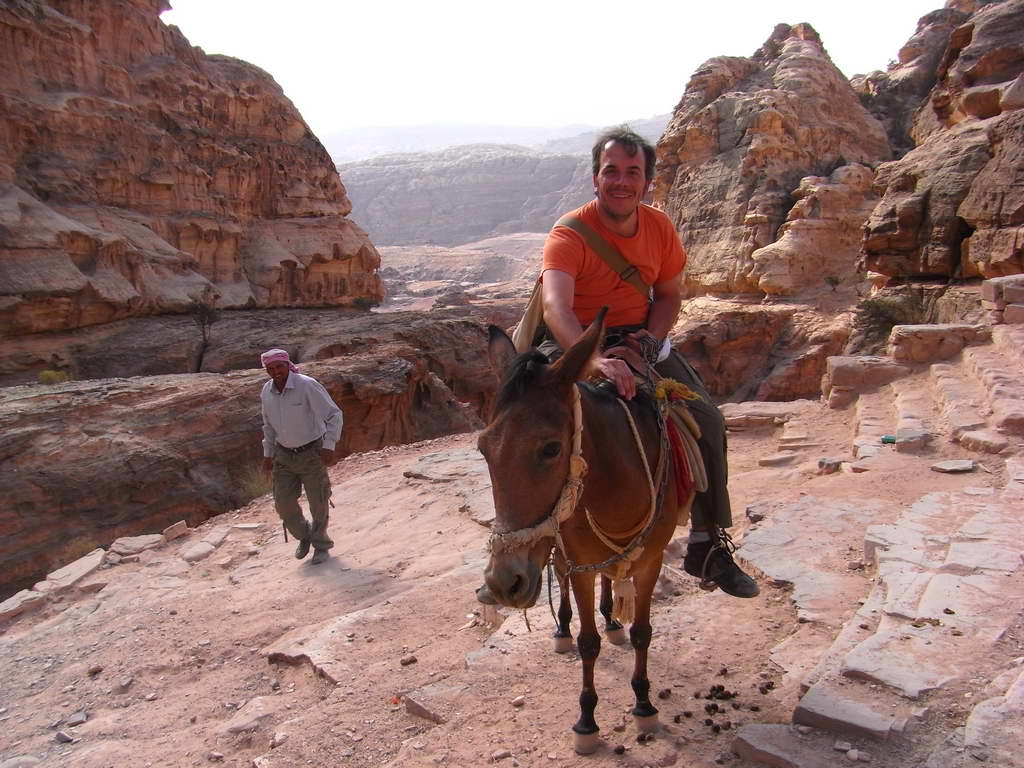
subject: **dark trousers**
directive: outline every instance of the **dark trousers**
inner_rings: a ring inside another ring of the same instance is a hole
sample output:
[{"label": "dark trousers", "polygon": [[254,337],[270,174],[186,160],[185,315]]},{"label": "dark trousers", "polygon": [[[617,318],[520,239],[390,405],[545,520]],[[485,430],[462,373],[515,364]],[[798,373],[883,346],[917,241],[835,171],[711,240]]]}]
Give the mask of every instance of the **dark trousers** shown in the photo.
[{"label": "dark trousers", "polygon": [[[331,488],[327,473],[320,456],[319,445],[296,454],[280,447],[276,447],[273,466],[273,492],[276,510],[288,531],[295,539],[309,539],[315,549],[328,550],[334,546],[327,532]],[[304,487],[312,519],[312,525],[304,517],[298,501]]]}]

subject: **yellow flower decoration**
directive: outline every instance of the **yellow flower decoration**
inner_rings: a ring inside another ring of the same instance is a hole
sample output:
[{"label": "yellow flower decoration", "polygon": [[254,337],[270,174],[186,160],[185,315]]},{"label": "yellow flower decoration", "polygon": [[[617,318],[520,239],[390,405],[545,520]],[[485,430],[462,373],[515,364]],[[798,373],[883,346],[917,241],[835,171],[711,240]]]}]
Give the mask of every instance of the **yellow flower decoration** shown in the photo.
[{"label": "yellow flower decoration", "polygon": [[690,400],[700,400],[701,396],[685,385],[673,379],[667,378],[661,378],[658,383],[655,392],[658,401],[663,402],[681,399]]}]

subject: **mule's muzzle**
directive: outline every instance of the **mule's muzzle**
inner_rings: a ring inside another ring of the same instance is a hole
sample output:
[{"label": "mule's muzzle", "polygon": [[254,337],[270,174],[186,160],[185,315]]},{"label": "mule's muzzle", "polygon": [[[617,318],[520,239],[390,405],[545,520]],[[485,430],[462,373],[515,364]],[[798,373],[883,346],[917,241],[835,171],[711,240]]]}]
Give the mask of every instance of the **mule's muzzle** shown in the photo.
[{"label": "mule's muzzle", "polygon": [[542,583],[542,570],[531,562],[496,562],[493,557],[484,572],[485,582],[493,597],[504,606],[517,609],[525,609],[533,606],[538,598]]}]

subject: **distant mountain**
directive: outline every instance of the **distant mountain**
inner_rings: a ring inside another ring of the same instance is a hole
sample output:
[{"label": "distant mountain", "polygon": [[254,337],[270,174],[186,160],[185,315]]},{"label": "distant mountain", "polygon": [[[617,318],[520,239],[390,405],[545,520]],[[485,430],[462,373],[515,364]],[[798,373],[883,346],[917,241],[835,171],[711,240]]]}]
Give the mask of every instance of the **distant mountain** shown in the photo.
[{"label": "distant mountain", "polygon": [[[577,154],[589,154],[598,135],[605,128],[590,128],[575,135],[551,139],[536,147],[542,151],[554,153]],[[652,144],[656,144],[665,130],[671,117],[670,112],[648,118],[626,121],[630,128],[649,140]]]},{"label": "distant mountain", "polygon": [[457,245],[501,234],[520,232],[546,232],[561,213],[584,203],[592,195],[589,159],[579,155],[545,153],[515,145],[475,144],[452,147],[438,152],[392,154],[338,166],[353,206],[352,218],[364,227],[375,245],[437,244]]},{"label": "distant mountain", "polygon": [[533,146],[594,129],[586,124],[575,124],[558,127],[456,124],[355,128],[322,137],[322,142],[336,163],[347,163],[395,153],[439,151],[453,146],[472,144],[512,144],[524,146]]},{"label": "distant mountain", "polygon": [[[321,140],[336,163],[350,163],[396,153],[434,152],[457,146],[475,144],[520,145],[544,152],[560,154],[588,154],[594,140],[603,127],[583,124],[574,124],[556,127],[447,124],[438,125],[356,128],[329,135]],[[631,127],[653,143],[657,143],[671,115],[665,114],[647,118],[627,121]]]}]

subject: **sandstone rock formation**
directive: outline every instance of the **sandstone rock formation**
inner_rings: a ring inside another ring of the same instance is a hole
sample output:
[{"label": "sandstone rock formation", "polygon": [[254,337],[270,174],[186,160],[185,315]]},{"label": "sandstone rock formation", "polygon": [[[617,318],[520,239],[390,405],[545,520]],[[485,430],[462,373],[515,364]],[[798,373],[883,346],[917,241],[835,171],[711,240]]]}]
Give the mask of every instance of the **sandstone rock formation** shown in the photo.
[{"label": "sandstone rock formation", "polygon": [[345,177],[353,202],[353,215],[362,222],[376,245],[417,244],[457,245],[502,233],[547,231],[561,213],[583,204],[592,196],[590,163],[577,155],[548,154],[514,145],[461,145],[434,153],[396,154],[338,166]]},{"label": "sandstone rock formation", "polygon": [[[857,210],[871,194],[856,167],[843,171],[828,183],[844,185],[841,207],[817,202],[812,188],[823,184],[821,178],[800,182],[804,176],[827,177],[839,168],[853,164],[871,166],[891,156],[883,126],[861,105],[849,83],[832,63],[815,31],[807,24],[781,25],[751,58],[720,57],[709,60],[694,74],[657,149],[659,160],[654,199],[673,219],[689,255],[684,287],[689,294],[787,292],[808,286],[820,286],[826,276],[837,276],[835,262],[850,265],[842,272],[851,272],[860,248],[849,235],[852,224],[839,208]],[[813,252],[831,254],[828,260],[794,265],[787,254],[802,251],[798,240],[810,234]],[[772,244],[794,205],[794,190],[805,201],[792,217],[788,241],[754,259],[754,252]],[[839,191],[833,188],[821,194],[830,196]]]},{"label": "sandstone rock formation", "polygon": [[207,56],[158,18],[167,5],[163,0],[15,0],[0,8],[0,336],[70,329],[126,317],[182,311],[191,299],[218,296],[220,307],[325,306],[380,301],[379,256],[363,231],[346,217],[351,207],[331,159],[271,77],[253,65],[223,56]]},{"label": "sandstone rock formation", "polygon": [[[193,524],[246,503],[245,478],[259,463],[261,432],[257,396],[267,374],[255,367],[260,346],[255,346],[242,357],[213,358],[225,367],[246,366],[225,375],[211,373],[98,379],[47,386],[19,386],[0,389],[0,455],[5,471],[4,512],[0,517],[0,569],[4,586],[21,585],[120,536],[157,531],[181,519]],[[302,370],[321,381],[344,412],[345,424],[339,450],[344,455],[478,428],[488,411],[496,385],[486,357],[486,328],[478,321],[458,318],[467,312],[453,309],[450,316],[398,317],[374,325],[359,317],[323,336],[308,333],[317,323],[276,324],[268,333],[302,362]],[[237,318],[257,313],[230,313]]]},{"label": "sandstone rock formation", "polygon": [[885,126],[895,157],[901,157],[916,145],[912,137],[914,113],[935,84],[938,69],[953,30],[967,18],[969,13],[949,7],[927,14],[919,20],[915,33],[899,51],[895,61],[885,72],[877,70],[866,75],[856,75],[851,80],[851,84],[860,96],[862,102]]},{"label": "sandstone rock formation", "polygon": [[911,134],[917,146],[900,160],[880,166],[874,183],[882,198],[866,223],[865,250],[868,268],[885,276],[966,277],[1008,275],[1024,271],[1024,232],[1021,211],[1024,204],[1024,49],[1020,39],[1024,21],[1024,3],[1019,0],[987,3],[954,3],[952,12],[961,9],[962,23],[951,32],[948,45],[936,69],[936,79],[928,100],[913,113]]}]

